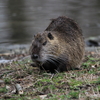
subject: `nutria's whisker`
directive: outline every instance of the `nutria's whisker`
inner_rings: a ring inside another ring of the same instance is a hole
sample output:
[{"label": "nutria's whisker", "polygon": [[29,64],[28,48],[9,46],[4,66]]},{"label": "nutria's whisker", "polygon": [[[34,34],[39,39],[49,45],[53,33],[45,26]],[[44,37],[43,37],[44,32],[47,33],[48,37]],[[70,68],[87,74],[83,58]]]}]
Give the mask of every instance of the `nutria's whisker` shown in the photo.
[{"label": "nutria's whisker", "polygon": [[48,57],[53,60],[55,62],[59,64],[59,63],[63,63],[65,61],[63,59],[59,58],[55,58],[51,56]]},{"label": "nutria's whisker", "polygon": [[49,58],[49,60],[46,60],[53,64],[57,67],[57,63],[52,59]]}]

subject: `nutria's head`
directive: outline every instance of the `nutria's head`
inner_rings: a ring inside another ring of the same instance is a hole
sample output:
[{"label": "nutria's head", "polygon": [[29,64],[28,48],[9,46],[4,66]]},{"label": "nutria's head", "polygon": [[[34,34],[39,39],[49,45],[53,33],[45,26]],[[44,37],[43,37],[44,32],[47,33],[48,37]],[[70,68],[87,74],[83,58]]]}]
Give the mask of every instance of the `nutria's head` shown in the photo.
[{"label": "nutria's head", "polygon": [[56,59],[60,54],[61,49],[59,52],[59,42],[56,35],[58,34],[56,32],[46,31],[45,32],[37,34],[38,35],[34,36],[34,41],[33,39],[32,44],[30,48],[30,52],[31,58],[33,61],[37,66],[42,65],[43,65],[43,64],[48,62],[49,63],[54,63],[54,59],[55,61]]}]

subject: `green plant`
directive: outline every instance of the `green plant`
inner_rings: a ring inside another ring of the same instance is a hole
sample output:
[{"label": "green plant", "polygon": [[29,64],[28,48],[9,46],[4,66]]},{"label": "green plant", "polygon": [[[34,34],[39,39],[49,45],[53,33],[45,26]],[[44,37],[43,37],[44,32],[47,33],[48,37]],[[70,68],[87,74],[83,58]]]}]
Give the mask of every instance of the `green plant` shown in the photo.
[{"label": "green plant", "polygon": [[11,83],[11,79],[9,78],[5,78],[4,80],[5,84],[10,84]]},{"label": "green plant", "polygon": [[78,80],[72,79],[70,79],[69,85],[74,87],[79,86],[83,84],[83,82]]},{"label": "green plant", "polygon": [[7,92],[7,91],[6,87],[0,87],[0,93],[4,93]]},{"label": "green plant", "polygon": [[98,78],[97,79],[97,80],[90,82],[96,84],[100,84],[100,77]]},{"label": "green plant", "polygon": [[79,97],[79,91],[70,91],[68,95],[67,94],[67,98],[72,99],[78,99]]}]

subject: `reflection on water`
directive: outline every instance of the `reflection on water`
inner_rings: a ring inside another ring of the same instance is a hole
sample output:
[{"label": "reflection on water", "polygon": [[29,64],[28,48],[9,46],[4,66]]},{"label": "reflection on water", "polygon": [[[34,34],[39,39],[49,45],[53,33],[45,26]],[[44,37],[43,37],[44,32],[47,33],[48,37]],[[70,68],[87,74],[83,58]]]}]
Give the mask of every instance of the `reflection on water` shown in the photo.
[{"label": "reflection on water", "polygon": [[65,15],[72,18],[78,22],[81,27],[83,31],[84,36],[87,37],[92,36],[96,36],[100,35],[100,0],[86,0],[80,1],[82,0],[0,0],[0,44],[4,46],[13,44],[18,43],[16,44],[21,44],[30,43],[34,34],[35,34],[38,32],[45,30],[45,29],[48,25],[50,21],[49,19],[59,17],[57,16]]}]

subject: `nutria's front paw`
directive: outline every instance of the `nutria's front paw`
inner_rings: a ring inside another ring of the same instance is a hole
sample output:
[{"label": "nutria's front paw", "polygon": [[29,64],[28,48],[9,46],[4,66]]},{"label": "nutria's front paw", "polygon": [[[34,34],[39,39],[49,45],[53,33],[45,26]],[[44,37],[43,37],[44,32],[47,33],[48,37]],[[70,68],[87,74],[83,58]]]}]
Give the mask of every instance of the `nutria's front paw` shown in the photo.
[{"label": "nutria's front paw", "polygon": [[35,67],[37,67],[36,64],[32,63],[31,62],[30,66]]}]

